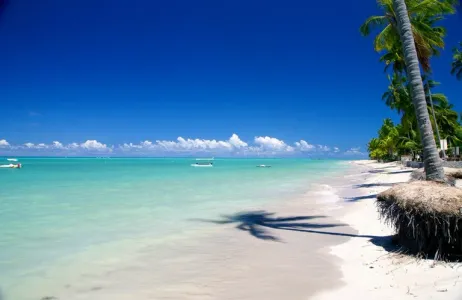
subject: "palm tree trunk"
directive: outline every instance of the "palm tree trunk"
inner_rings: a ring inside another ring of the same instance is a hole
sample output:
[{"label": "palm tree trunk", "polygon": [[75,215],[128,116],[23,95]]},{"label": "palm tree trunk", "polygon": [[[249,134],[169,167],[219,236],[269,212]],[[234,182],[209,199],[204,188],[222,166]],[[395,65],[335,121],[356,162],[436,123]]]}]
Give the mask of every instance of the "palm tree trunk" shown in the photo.
[{"label": "palm tree trunk", "polygon": [[444,181],[444,171],[441,160],[439,157],[430,120],[428,112],[427,104],[423,86],[415,44],[405,0],[393,0],[393,4],[397,17],[397,21],[403,47],[404,58],[411,87],[412,97],[421,136],[423,148],[424,164],[427,180]]}]

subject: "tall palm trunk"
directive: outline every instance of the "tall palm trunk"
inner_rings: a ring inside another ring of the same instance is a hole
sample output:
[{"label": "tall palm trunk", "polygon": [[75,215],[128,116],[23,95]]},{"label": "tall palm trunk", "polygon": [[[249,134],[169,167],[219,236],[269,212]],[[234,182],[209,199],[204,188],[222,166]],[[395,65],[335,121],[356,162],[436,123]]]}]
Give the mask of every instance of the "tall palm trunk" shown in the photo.
[{"label": "tall palm trunk", "polygon": [[420,132],[423,148],[425,172],[427,180],[444,181],[444,171],[441,160],[439,157],[430,120],[428,112],[427,104],[423,86],[419,63],[407,8],[404,0],[393,0],[393,4],[397,17],[397,22],[403,48],[405,62],[411,87],[412,97]]}]

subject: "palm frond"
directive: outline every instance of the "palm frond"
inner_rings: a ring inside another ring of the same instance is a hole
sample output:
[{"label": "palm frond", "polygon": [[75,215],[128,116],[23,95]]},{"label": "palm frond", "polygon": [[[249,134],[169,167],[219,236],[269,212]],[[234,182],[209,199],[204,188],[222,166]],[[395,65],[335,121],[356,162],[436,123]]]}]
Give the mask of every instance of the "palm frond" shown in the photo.
[{"label": "palm frond", "polygon": [[[455,7],[458,2],[457,0],[405,0],[408,10],[415,42],[418,58],[421,65],[425,72],[431,72],[430,58],[440,54],[440,49],[444,49],[444,38],[446,35],[446,29],[436,24],[443,19],[446,14],[455,14]],[[380,16],[373,16],[367,19],[360,29],[362,35],[365,36],[371,34],[373,28],[378,28],[382,29],[375,38],[374,43],[374,47],[377,52],[387,51],[388,52],[396,52],[396,55],[384,55],[379,59],[386,63],[385,71],[392,65],[394,71],[399,73],[405,70],[404,62],[398,57],[402,56],[402,47],[396,25],[396,16],[393,5],[393,0],[377,0],[379,6],[384,11],[384,15]],[[462,78],[462,72],[456,64],[452,74]]]},{"label": "palm frond", "polygon": [[444,94],[440,93],[434,93],[436,94],[432,94],[432,99],[435,106],[436,107],[442,106],[446,106],[449,105],[449,102],[447,98]]},{"label": "palm frond", "polygon": [[419,14],[434,15],[451,14],[455,14],[455,6],[458,1],[450,0],[428,0],[418,1],[412,0],[414,1],[406,1],[407,6],[410,14]]},{"label": "palm frond", "polygon": [[424,19],[420,20],[416,19],[412,25],[412,29],[415,36],[419,36],[425,47],[431,49],[438,47],[443,49],[445,45],[444,38],[446,34],[446,30],[440,26],[434,26],[431,21]]},{"label": "palm frond", "polygon": [[368,36],[373,28],[378,28],[386,26],[388,23],[388,19],[384,16],[370,16],[360,28],[360,31],[363,36]]},{"label": "palm frond", "polygon": [[387,25],[376,37],[374,41],[374,47],[377,52],[379,52],[383,50],[392,50],[394,46],[398,43],[399,43],[399,35],[397,31],[390,25]]},{"label": "palm frond", "polygon": [[451,73],[453,75],[455,75],[458,80],[462,80],[462,41],[460,44],[460,49],[456,48],[453,49],[453,59]]}]

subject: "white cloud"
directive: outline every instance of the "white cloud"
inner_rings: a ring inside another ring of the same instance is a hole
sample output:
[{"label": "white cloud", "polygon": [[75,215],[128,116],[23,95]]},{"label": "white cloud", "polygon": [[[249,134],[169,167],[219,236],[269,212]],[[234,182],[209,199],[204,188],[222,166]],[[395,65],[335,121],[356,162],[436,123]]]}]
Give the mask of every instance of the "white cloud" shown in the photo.
[{"label": "white cloud", "polygon": [[144,141],[139,144],[128,143],[124,143],[124,144],[118,147],[124,151],[129,151],[133,149],[153,149],[157,147],[157,146],[150,141],[148,140]]},{"label": "white cloud", "polygon": [[252,155],[253,154],[261,155],[265,156],[272,155],[284,155],[293,154],[299,151],[299,149],[291,146],[287,144],[282,140],[273,137],[265,136],[259,136],[254,138],[254,142],[255,146],[250,146],[246,147],[243,153]]},{"label": "white cloud", "polygon": [[175,151],[179,152],[184,151],[189,151],[193,152],[202,151],[231,151],[240,149],[248,147],[248,144],[241,140],[237,134],[233,134],[228,140],[224,141],[217,140],[197,139],[186,139],[182,137],[178,137],[176,141],[158,140],[157,139],[156,144],[148,145],[153,149],[159,149],[165,151]]},{"label": "white cloud", "polygon": [[206,140],[204,139],[186,139],[182,137],[178,137],[176,141],[165,141],[159,140],[155,143],[162,148],[167,151],[190,151],[194,152],[198,151],[215,150],[231,150],[233,147],[229,141]]},{"label": "white cloud", "polygon": [[153,147],[153,143],[150,141],[147,140],[141,143],[141,145],[142,147],[149,148]]},{"label": "white cloud", "polygon": [[361,148],[359,147],[354,147],[350,149],[345,152],[346,155],[363,155],[365,154],[361,152]]},{"label": "white cloud", "polygon": [[29,143],[25,143],[23,146],[29,149],[45,149],[49,148],[49,146],[43,143],[36,144],[28,142]]},{"label": "white cloud", "polygon": [[331,151],[331,148],[327,146],[323,145],[317,145],[317,146],[320,151],[327,152]]},{"label": "white cloud", "polygon": [[72,143],[66,146],[68,147],[65,148],[72,149],[77,149],[81,146],[80,145],[74,142],[75,143]]},{"label": "white cloud", "polygon": [[237,134],[233,134],[228,140],[220,140],[194,139],[179,137],[174,141],[168,140],[158,140],[154,143],[147,140],[138,144],[129,143],[125,143],[119,146],[120,149],[125,152],[130,151],[135,151],[140,152],[144,151],[159,152],[171,152],[182,153],[187,152],[191,153],[202,152],[237,154],[242,155],[258,152],[291,152],[296,151],[294,147],[289,146],[282,141],[275,138],[267,137],[256,137],[255,142],[256,146],[252,146],[240,139],[240,138]]},{"label": "white cloud", "polygon": [[[336,147],[331,148],[323,145],[314,145],[309,143],[305,140],[300,140],[290,145],[283,141],[277,138],[268,136],[256,136],[251,144],[240,139],[238,135],[233,133],[228,140],[204,139],[197,138],[195,139],[180,137],[175,140],[156,140],[155,142],[147,140],[136,143],[127,142],[116,147],[94,140],[87,140],[81,143],[72,142],[74,143],[64,144],[56,140],[49,144],[43,143],[26,143],[22,145],[12,146],[5,140],[0,140],[0,147],[21,150],[28,154],[33,154],[33,151],[67,154],[76,155],[81,155],[104,152],[116,155],[120,155],[132,153],[140,155],[164,155],[168,153],[181,155],[185,154],[204,153],[211,155],[261,156],[298,155],[315,155],[336,154],[341,150]],[[359,148],[353,148],[344,153],[351,154],[361,153]]]},{"label": "white cloud", "polygon": [[86,142],[79,144],[74,142],[66,145],[58,141],[54,141],[50,144],[41,143],[35,144],[30,142],[26,143],[16,148],[20,149],[24,149],[47,150],[45,149],[54,150],[58,150],[63,151],[67,150],[80,151],[112,151],[112,149],[105,144],[99,142],[95,140],[87,140]]},{"label": "white cloud", "polygon": [[259,146],[264,149],[275,150],[283,150],[287,148],[288,147],[286,143],[282,140],[275,138],[267,136],[263,137],[262,136],[258,137],[255,137],[254,142]]},{"label": "white cloud", "polygon": [[5,148],[5,147],[9,147],[10,145],[5,139],[1,139],[0,142],[0,147]]},{"label": "white cloud", "polygon": [[88,150],[94,150],[101,151],[112,150],[105,144],[101,143],[96,140],[87,140],[87,141],[81,144],[80,143],[80,148]]},{"label": "white cloud", "polygon": [[28,142],[24,144],[25,147],[31,149],[46,149],[50,147],[51,146],[44,144],[46,143],[42,143],[36,144]]},{"label": "white cloud", "polygon": [[57,141],[53,141],[52,146],[53,148],[60,149],[65,149],[65,148],[62,143],[61,143]]},{"label": "white cloud", "polygon": [[120,144],[119,148],[125,151],[128,151],[132,149],[141,149],[141,145],[137,145],[132,143],[125,143],[121,145]]},{"label": "white cloud", "polygon": [[248,144],[240,139],[238,135],[234,133],[229,140],[229,143],[236,148],[244,148],[248,146]]},{"label": "white cloud", "polygon": [[297,149],[303,152],[308,151],[310,151],[315,150],[315,146],[310,144],[304,140],[300,140],[299,142],[295,142],[296,149]]}]

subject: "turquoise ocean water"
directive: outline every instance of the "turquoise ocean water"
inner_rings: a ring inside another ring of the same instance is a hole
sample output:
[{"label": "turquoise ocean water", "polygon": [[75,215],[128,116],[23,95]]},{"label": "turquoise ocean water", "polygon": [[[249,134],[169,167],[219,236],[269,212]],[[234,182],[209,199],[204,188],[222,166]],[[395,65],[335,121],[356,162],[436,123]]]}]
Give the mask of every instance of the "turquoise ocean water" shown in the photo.
[{"label": "turquoise ocean water", "polygon": [[[114,242],[126,240],[161,239],[172,236],[194,234],[195,223],[187,221],[194,218],[212,218],[224,213],[232,213],[253,205],[258,206],[269,202],[290,199],[290,195],[306,191],[308,184],[346,168],[343,162],[301,159],[215,159],[213,168],[195,168],[190,166],[194,159],[165,158],[159,159],[132,159],[118,158],[108,159],[86,158],[21,158],[22,169],[0,169],[0,288],[7,300],[10,290],[16,289],[33,276],[39,284],[42,275],[50,267],[60,263],[61,259],[66,258],[68,263],[74,257]],[[255,168],[261,164],[272,165],[272,168]],[[116,247],[110,251],[119,251]]]}]

